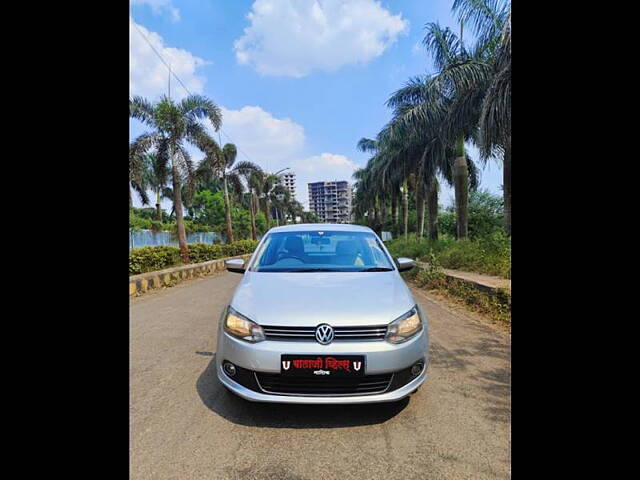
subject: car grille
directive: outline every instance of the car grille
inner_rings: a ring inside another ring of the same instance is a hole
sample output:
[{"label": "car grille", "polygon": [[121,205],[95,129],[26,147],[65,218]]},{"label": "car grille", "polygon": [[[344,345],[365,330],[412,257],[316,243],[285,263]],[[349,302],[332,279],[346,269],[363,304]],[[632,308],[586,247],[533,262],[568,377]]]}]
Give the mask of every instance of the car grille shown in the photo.
[{"label": "car grille", "polygon": [[[384,340],[387,332],[387,325],[378,325],[376,326],[350,327],[333,327],[334,333],[334,341],[375,341]],[[267,340],[288,341],[316,341],[315,333],[316,327],[292,327],[266,326],[262,326]]]},{"label": "car grille", "polygon": [[372,375],[348,378],[304,377],[293,377],[261,372],[255,372],[256,378],[260,387],[265,393],[308,396],[339,395],[356,395],[377,394],[386,391],[394,374]]}]

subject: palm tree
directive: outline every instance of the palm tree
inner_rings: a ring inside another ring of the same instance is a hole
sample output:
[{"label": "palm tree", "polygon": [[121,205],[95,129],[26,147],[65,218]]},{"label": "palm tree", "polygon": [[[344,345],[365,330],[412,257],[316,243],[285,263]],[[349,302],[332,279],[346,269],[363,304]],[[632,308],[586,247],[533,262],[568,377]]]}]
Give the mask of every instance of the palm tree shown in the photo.
[{"label": "palm tree", "polygon": [[511,235],[511,12],[509,7],[508,17],[505,21],[500,43],[493,65],[493,74],[484,97],[479,122],[479,143],[482,154],[487,158],[502,153],[503,163],[503,190],[505,229],[508,235]]},{"label": "palm tree", "polygon": [[[437,199],[438,188],[437,175],[443,177],[449,184],[453,184],[454,159],[454,149],[448,145],[439,134],[438,124],[431,125],[428,118],[418,118],[412,125],[404,120],[405,113],[415,108],[420,101],[424,86],[424,80],[412,78],[406,86],[395,93],[387,103],[395,109],[393,118],[377,136],[375,140],[364,138],[357,143],[360,150],[374,153],[365,167],[354,174],[356,180],[356,194],[354,202],[355,215],[362,217],[366,212],[374,212],[368,216],[370,225],[381,225],[378,214],[380,209],[380,217],[384,218],[387,204],[390,199],[393,208],[394,199],[402,192],[404,236],[408,237],[408,203],[410,190],[414,193],[416,204],[417,220],[416,237],[421,240],[424,230],[424,220],[425,204],[429,205],[429,238],[437,239],[436,223],[438,206]],[[466,180],[472,190],[478,185],[478,170],[467,154],[463,154],[467,164]]]},{"label": "palm tree", "polygon": [[[456,212],[458,237],[465,237],[467,232],[466,219],[468,189],[466,185],[467,174],[464,170],[471,167],[465,162],[464,141],[470,141],[481,147],[481,159],[484,163],[493,155],[502,151],[505,169],[505,211],[507,230],[510,231],[510,56],[510,2],[502,0],[454,0],[454,11],[458,12],[461,25],[460,37],[447,28],[442,28],[436,23],[428,24],[424,44],[432,55],[436,69],[435,75],[421,78],[422,85],[414,91],[415,95],[409,99],[414,105],[403,112],[402,120],[408,128],[426,124],[438,130],[438,134],[453,150],[454,181],[456,193]],[[462,24],[470,22],[477,33],[477,41],[469,48],[465,48],[462,39]]]},{"label": "palm tree", "polygon": [[146,191],[147,187],[146,180],[145,159],[143,154],[136,145],[132,143],[129,147],[129,205],[131,210],[133,208],[132,191],[134,189],[139,196],[143,205],[149,205],[149,199]]},{"label": "palm tree", "polygon": [[258,191],[261,177],[263,175],[263,171],[256,165],[254,170],[247,170],[243,172],[243,176],[247,185],[249,192],[249,208],[251,219],[251,230],[252,240],[257,241],[256,216],[258,211],[257,196],[256,192]]},{"label": "palm tree", "polygon": [[145,176],[147,184],[151,190],[155,193],[156,199],[156,210],[157,220],[161,222],[162,218],[161,199],[167,195],[168,191],[167,185],[169,180],[169,166],[166,157],[162,158],[155,153],[149,153],[144,156],[145,162]]},{"label": "palm tree", "polygon": [[503,163],[503,191],[505,226],[506,233],[511,236],[511,2],[507,0],[454,0],[453,11],[458,13],[458,20],[462,23],[471,23],[477,37],[477,43],[483,46],[489,53],[484,60],[490,67],[490,76],[487,82],[483,79],[484,75],[476,76],[478,69],[469,68],[465,76],[471,90],[476,89],[484,91],[479,115],[477,141],[483,159],[502,157]]},{"label": "palm tree", "polygon": [[265,218],[267,231],[271,227],[271,202],[274,198],[274,190],[280,180],[280,176],[260,170],[255,172],[254,183],[254,189],[256,194],[257,206],[262,208]]},{"label": "palm tree", "polygon": [[[237,147],[233,144],[225,144],[221,151],[213,139],[209,139],[209,145],[207,149],[207,154],[198,167],[198,171],[197,175],[199,179],[206,180],[219,176],[222,180],[224,196],[227,244],[234,242],[231,213],[231,202],[229,192],[229,188],[239,197],[245,191],[240,177],[248,178],[254,172],[260,171],[261,168],[251,162],[245,161],[236,163],[237,153]],[[252,225],[256,222],[252,216]]]},{"label": "palm tree", "polygon": [[142,97],[136,96],[130,99],[130,116],[137,119],[150,128],[151,132],[143,134],[133,141],[135,151],[149,151],[155,148],[156,154],[170,165],[172,176],[173,196],[173,206],[175,211],[179,246],[182,261],[188,264],[189,258],[184,221],[181,183],[186,180],[190,192],[194,184],[193,167],[191,158],[184,144],[189,143],[203,150],[210,146],[210,138],[200,120],[208,119],[216,131],[220,128],[222,117],[219,107],[208,98],[198,95],[191,95],[177,102],[164,95],[156,104],[152,103]]}]

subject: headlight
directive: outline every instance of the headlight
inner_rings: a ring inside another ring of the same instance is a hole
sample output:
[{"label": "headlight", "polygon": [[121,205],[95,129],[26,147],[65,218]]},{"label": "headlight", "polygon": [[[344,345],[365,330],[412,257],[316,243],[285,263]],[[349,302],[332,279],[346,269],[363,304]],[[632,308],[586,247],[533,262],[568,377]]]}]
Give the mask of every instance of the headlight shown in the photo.
[{"label": "headlight", "polygon": [[422,330],[422,322],[416,306],[408,312],[389,324],[387,331],[386,340],[396,344],[405,342]]},{"label": "headlight", "polygon": [[261,326],[245,317],[237,312],[232,308],[228,306],[226,317],[223,325],[226,332],[235,337],[253,343],[259,342],[265,340],[264,332]]}]

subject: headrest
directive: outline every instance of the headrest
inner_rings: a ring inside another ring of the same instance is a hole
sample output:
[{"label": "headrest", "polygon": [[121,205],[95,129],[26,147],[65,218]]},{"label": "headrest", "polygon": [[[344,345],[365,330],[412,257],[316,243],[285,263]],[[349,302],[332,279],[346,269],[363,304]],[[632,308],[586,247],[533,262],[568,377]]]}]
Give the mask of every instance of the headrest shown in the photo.
[{"label": "headrest", "polygon": [[288,236],[285,241],[284,248],[290,253],[294,252],[299,253],[304,253],[304,247],[303,242],[301,238],[297,236]]},{"label": "headrest", "polygon": [[341,241],[337,243],[336,250],[336,255],[353,255],[357,254],[357,244],[353,241]]}]

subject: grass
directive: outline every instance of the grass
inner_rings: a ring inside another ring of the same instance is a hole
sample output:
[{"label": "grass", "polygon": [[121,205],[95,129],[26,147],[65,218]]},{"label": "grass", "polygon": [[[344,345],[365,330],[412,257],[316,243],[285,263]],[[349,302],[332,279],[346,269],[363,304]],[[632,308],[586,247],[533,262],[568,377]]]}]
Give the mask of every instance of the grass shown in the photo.
[{"label": "grass", "polygon": [[462,280],[445,276],[437,261],[432,259],[427,268],[415,268],[403,274],[404,278],[420,288],[439,292],[452,299],[461,301],[473,311],[481,313],[502,324],[511,325],[511,291],[503,289],[497,289],[492,292],[481,290]]},{"label": "grass", "polygon": [[501,232],[495,232],[488,236],[477,239],[458,240],[445,236],[434,242],[430,242],[424,239],[419,243],[413,234],[406,240],[399,238],[385,243],[390,252],[394,256],[403,256],[426,262],[428,262],[432,253],[441,267],[498,276],[505,278],[511,278],[511,240]]}]

